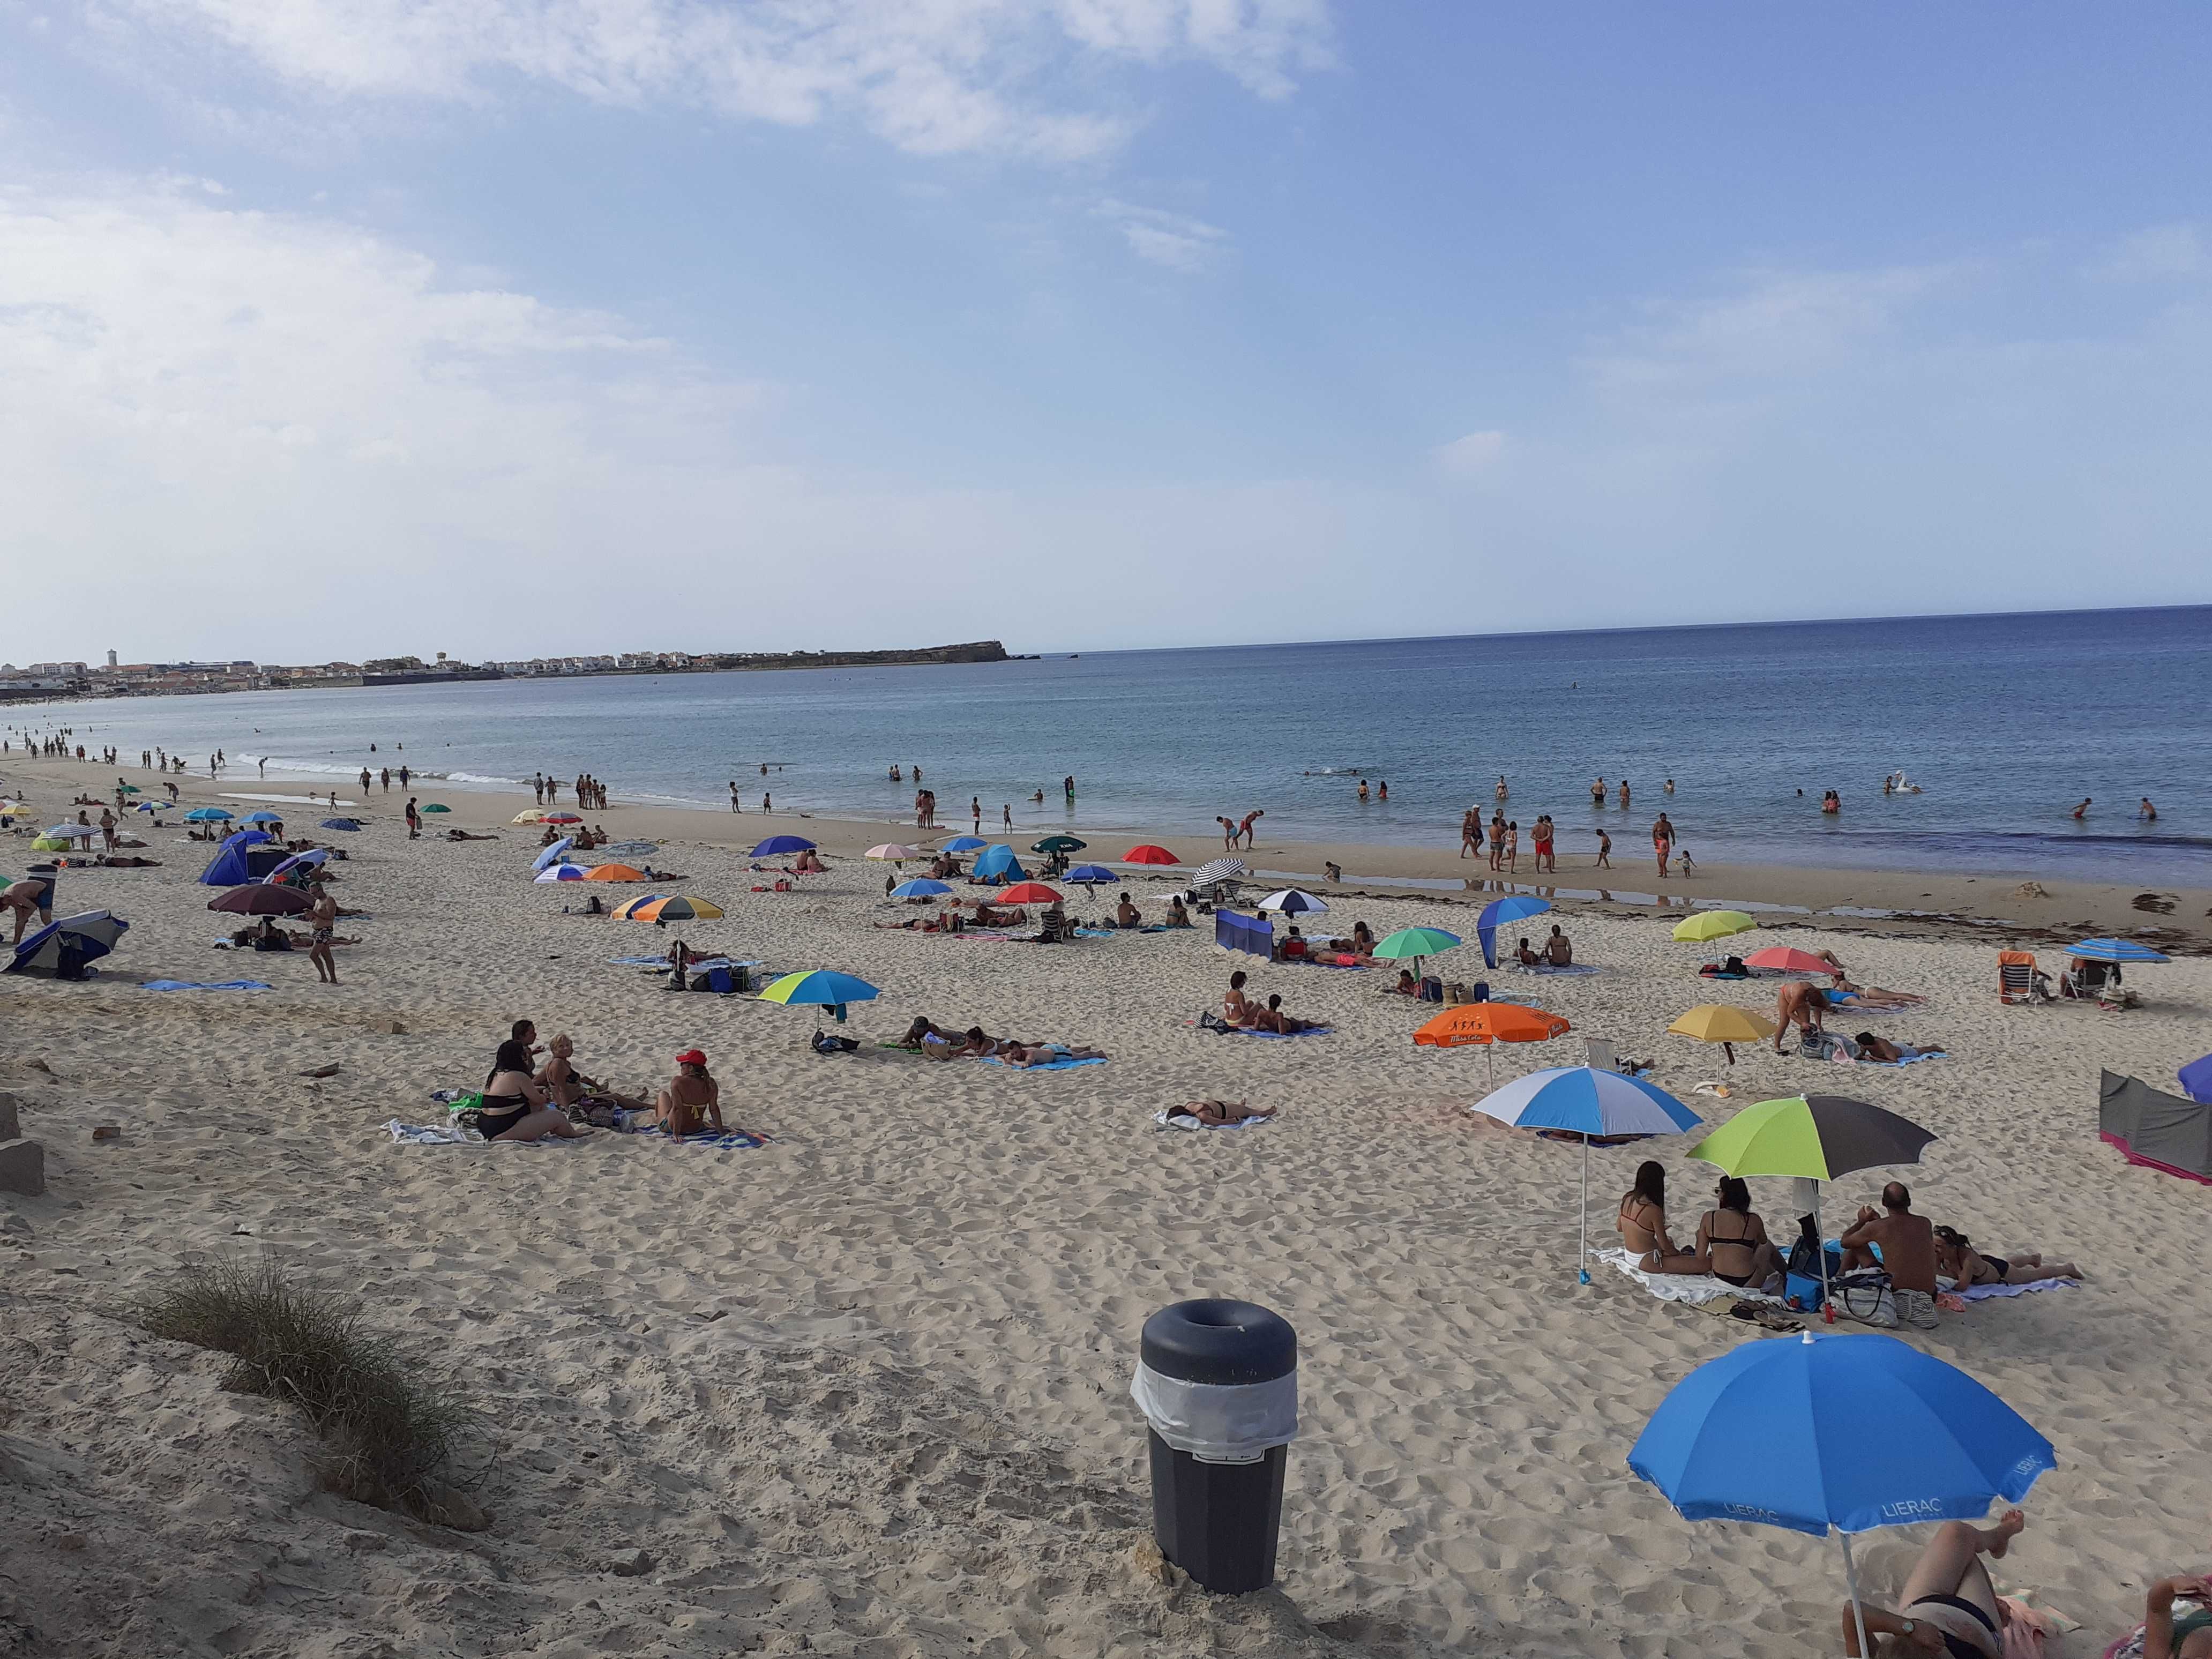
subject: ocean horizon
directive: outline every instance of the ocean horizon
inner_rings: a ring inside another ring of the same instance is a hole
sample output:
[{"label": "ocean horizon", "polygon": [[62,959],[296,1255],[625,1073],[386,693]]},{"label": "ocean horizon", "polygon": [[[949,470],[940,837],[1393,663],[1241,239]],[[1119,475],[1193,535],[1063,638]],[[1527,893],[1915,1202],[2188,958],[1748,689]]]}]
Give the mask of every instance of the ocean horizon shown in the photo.
[{"label": "ocean horizon", "polygon": [[[17,704],[0,714],[12,738],[68,726],[87,746],[164,747],[197,763],[224,750],[227,782],[337,780],[406,762],[422,782],[450,791],[528,788],[532,774],[598,775],[622,799],[726,811],[732,781],[750,813],[768,793],[778,811],[854,817],[910,817],[915,763],[939,796],[939,823],[966,826],[977,799],[989,834],[1010,809],[1017,835],[1140,829],[1212,838],[1215,817],[1261,809],[1272,837],[1455,848],[1465,808],[1490,811],[1500,774],[1524,836],[1540,811],[1558,821],[1563,853],[1586,853],[1601,827],[1632,862],[1662,807],[1698,860],[2202,884],[2212,876],[2212,790],[2201,765],[2212,725],[2193,698],[2212,672],[2212,606],[1746,623],[1106,651],[993,663],[570,678]],[[1918,792],[1884,795],[1883,779],[1901,771]],[[1631,808],[1613,804],[1623,776],[1632,785]],[[1600,775],[1609,790],[1602,810],[1589,793]],[[2156,802],[2154,823],[2136,817],[2142,797]],[[1844,810],[1819,811],[1832,787]]]}]

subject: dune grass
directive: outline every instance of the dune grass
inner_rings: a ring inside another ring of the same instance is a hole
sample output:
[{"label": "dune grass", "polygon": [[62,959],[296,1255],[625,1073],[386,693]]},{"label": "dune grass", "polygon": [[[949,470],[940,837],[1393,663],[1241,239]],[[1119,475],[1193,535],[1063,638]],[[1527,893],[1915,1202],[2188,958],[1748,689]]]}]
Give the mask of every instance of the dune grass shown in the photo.
[{"label": "dune grass", "polygon": [[357,1500],[437,1520],[451,1492],[477,1483],[489,1469],[489,1442],[483,1418],[448,1376],[414,1362],[392,1336],[368,1326],[358,1298],[292,1278],[274,1257],[212,1259],[187,1266],[140,1304],[140,1322],[155,1335],[229,1354],[234,1359],[223,1387],[291,1402],[326,1443],[324,1478],[330,1489]]}]

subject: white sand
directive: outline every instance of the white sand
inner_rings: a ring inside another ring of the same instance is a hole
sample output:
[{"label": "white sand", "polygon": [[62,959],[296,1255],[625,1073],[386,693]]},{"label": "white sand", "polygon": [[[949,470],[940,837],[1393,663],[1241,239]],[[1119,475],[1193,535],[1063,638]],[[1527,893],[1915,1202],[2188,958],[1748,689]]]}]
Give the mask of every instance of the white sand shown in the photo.
[{"label": "white sand", "polygon": [[[810,1012],[670,993],[607,957],[665,948],[670,932],[560,914],[591,890],[530,884],[531,839],[408,844],[388,814],[347,844],[343,901],[374,911],[330,989],[301,957],[214,951],[198,848],[152,836],[163,869],[68,873],[63,909],[111,906],[135,926],[97,983],[0,980],[0,1079],[50,1153],[48,1195],[0,1199],[0,1630],[34,1628],[33,1654],[1066,1654],[1319,1652],[1778,1656],[1834,1650],[1835,1547],[1765,1528],[1683,1522],[1624,1466],[1641,1424],[1676,1379],[1753,1332],[1649,1298],[1612,1273],[1573,1285],[1575,1152],[1471,1116],[1483,1055],[1414,1049],[1407,1035],[1432,1010],[1384,995],[1387,975],[1257,966],[1255,981],[1334,1035],[1269,1042],[1188,1029],[1237,966],[1201,933],[1030,947],[878,933],[883,867],[846,860],[795,894],[761,894],[728,852],[672,842],[658,859],[731,915],[675,930],[696,947],[858,973],[884,988],[845,1028],[872,1045],[916,1015],[1103,1047],[1111,1064],[1054,1074],[809,1051]],[[1886,1071],[1745,1053],[1733,1106],[1808,1087],[1864,1094],[1942,1133],[1911,1180],[1920,1208],[1987,1243],[2075,1257],[2091,1286],[1977,1305],[1919,1342],[1996,1388],[2057,1445],[2005,1577],[2087,1626],[2063,1652],[2090,1655],[2135,1615],[2145,1574],[2197,1563],[2205,1506],[2192,1462],[2212,1401],[2197,1264],[2212,1190],[2126,1166],[2095,1139],[2100,1066],[2159,1085],[2212,1043],[2212,962],[2136,969],[2142,1012],[2000,1007],[1990,945],[1791,932],[1787,943],[1835,945],[1862,978],[1931,995],[1882,1030],[1952,1045],[1957,1059]],[[447,1533],[317,1492],[308,1437],[278,1404],[219,1392],[222,1361],[132,1331],[130,1298],[191,1254],[270,1248],[457,1364],[500,1419],[487,1532]],[[1291,1450],[1279,1593],[1224,1604],[1148,1573],[1143,1428],[1125,1392],[1141,1320],[1167,1301],[1206,1293],[1247,1297],[1283,1312],[1301,1337],[1304,1436]],[[437,1117],[428,1089],[474,1083],[515,1016],[575,1035],[585,1069],[642,1089],[693,1042],[708,1051],[731,1116],[778,1137],[765,1151],[722,1153],[611,1135],[555,1147],[398,1148],[377,1125]],[[1594,977],[1492,981],[1571,1018],[1575,1036],[1501,1054],[1498,1076],[1579,1060],[1583,1034],[1658,1060],[1670,1088],[1728,1076],[1718,1053],[1662,1032],[1695,1002],[1772,1000],[1772,987],[1710,985],[1662,922],[1583,915],[1569,922]],[[1157,1132],[1152,1113],[1203,1093],[1282,1105],[1280,1124],[1239,1135]],[[1468,927],[1469,915],[1412,901],[1352,902],[1334,920]],[[1604,1226],[1643,1147],[1594,1154],[1593,1223]],[[151,994],[135,978],[270,979],[266,994]],[[1692,1220],[1711,1186],[1681,1141],[1657,1149]],[[1831,1193],[1832,1221],[1880,1187],[1873,1171]],[[1788,1231],[1786,1182],[1753,1186],[1775,1231]],[[609,1562],[639,1547],[651,1571],[616,1577]],[[1445,971],[1478,977],[1472,941]]]}]

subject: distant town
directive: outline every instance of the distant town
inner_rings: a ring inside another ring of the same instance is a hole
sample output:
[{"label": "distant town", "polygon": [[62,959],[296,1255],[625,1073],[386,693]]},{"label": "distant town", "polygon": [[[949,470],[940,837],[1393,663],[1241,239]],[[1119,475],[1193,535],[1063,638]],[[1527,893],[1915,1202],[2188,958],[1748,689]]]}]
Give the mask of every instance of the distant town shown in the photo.
[{"label": "distant town", "polygon": [[122,664],[111,651],[104,665],[76,661],[33,663],[23,668],[0,662],[0,700],[19,701],[60,696],[155,696],[271,690],[329,689],[517,678],[994,662],[1035,659],[1010,656],[1000,641],[988,641],[907,650],[769,653],[639,652],[464,663],[440,652],[429,661],[410,655],[290,666],[245,660]]}]

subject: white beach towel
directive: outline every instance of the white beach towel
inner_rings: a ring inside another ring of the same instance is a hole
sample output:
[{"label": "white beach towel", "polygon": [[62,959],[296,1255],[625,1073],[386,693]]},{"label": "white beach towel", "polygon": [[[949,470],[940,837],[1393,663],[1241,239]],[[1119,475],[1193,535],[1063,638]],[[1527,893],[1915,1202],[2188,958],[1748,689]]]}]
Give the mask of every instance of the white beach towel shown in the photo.
[{"label": "white beach towel", "polygon": [[1783,1309],[1787,1305],[1779,1298],[1707,1276],[1648,1273],[1636,1266],[1637,1257],[1624,1247],[1592,1249],[1591,1255],[1639,1283],[1657,1299],[1701,1305],[1727,1296]]},{"label": "white beach towel", "polygon": [[1990,1298],[2015,1297],[2034,1291],[2040,1291],[2077,1286],[2080,1281],[2061,1278],[2053,1278],[2019,1285],[1995,1284],[1978,1285],[1956,1290],[1962,1301],[1971,1302]]}]

